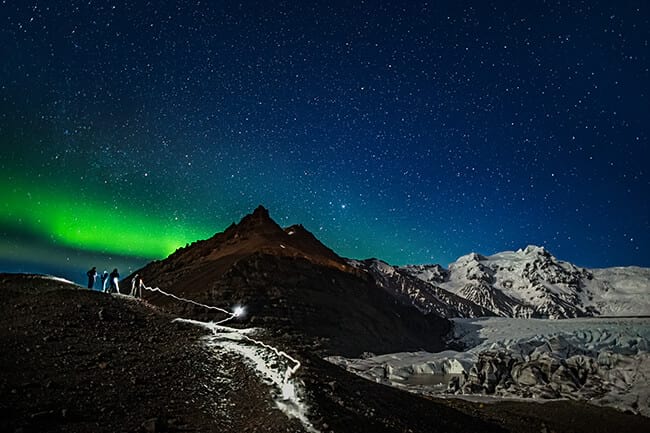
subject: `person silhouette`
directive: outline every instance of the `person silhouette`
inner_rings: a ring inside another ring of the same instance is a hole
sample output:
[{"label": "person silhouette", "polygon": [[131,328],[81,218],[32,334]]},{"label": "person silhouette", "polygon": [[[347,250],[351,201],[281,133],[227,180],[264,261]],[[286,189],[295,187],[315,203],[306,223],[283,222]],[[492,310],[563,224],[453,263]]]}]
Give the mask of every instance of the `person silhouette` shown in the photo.
[{"label": "person silhouette", "polygon": [[101,277],[102,287],[103,288],[101,288],[103,292],[107,292],[107,285],[109,274],[105,269]]},{"label": "person silhouette", "polygon": [[90,289],[93,289],[95,281],[97,274],[96,267],[92,267],[87,273],[88,281],[88,285],[86,286]]},{"label": "person silhouette", "polygon": [[137,274],[131,279],[132,286],[130,294],[130,296],[136,297],[137,291],[137,284],[139,279],[139,275]]},{"label": "person silhouette", "polygon": [[109,293],[118,292],[116,293],[120,294],[119,285],[119,273],[117,268],[115,268],[111,273],[109,276],[110,282],[110,288]]}]

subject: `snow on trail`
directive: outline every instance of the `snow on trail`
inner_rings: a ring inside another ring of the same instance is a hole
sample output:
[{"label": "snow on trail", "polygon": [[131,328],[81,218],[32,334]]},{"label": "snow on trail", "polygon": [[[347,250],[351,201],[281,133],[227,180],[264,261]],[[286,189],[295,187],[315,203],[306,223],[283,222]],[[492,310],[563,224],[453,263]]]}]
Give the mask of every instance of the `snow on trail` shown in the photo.
[{"label": "snow on trail", "polygon": [[186,319],[175,319],[175,320],[204,327],[212,331],[213,335],[206,337],[208,346],[214,348],[221,348],[244,358],[260,377],[275,387],[276,391],[274,400],[278,408],[288,416],[299,420],[307,431],[314,433],[318,432],[309,421],[307,417],[308,409],[306,405],[301,399],[302,389],[292,377],[300,366],[300,362],[282,351],[261,341],[249,337],[260,330],[253,328],[240,329],[219,325],[220,322],[204,322]]},{"label": "snow on trail", "polygon": [[301,365],[299,361],[285,352],[254,338],[250,337],[260,331],[256,328],[250,328],[240,329],[222,325],[244,313],[242,307],[236,307],[233,312],[217,307],[203,304],[168,293],[158,288],[153,288],[142,285],[144,289],[153,292],[157,292],[180,301],[190,303],[207,309],[221,311],[229,316],[218,322],[205,322],[181,318],[173,320],[203,327],[211,331],[212,335],[205,338],[208,347],[215,349],[219,348],[243,357],[256,372],[259,377],[273,385],[276,390],[274,400],[278,408],[290,418],[297,418],[309,433],[319,433],[307,419],[308,407],[301,399],[302,389],[293,377]]}]

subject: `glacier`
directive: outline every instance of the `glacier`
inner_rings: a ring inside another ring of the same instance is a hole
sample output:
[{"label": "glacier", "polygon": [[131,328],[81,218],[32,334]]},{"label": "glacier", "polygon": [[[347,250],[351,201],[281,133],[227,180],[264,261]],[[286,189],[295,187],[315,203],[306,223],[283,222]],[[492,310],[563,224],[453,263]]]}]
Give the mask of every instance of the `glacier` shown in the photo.
[{"label": "glacier", "polygon": [[465,349],[461,351],[447,350],[439,353],[417,352],[397,353],[354,359],[333,356],[326,358],[331,362],[370,380],[432,396],[489,400],[506,398],[543,400],[556,399],[578,399],[650,417],[650,356],[648,352],[650,337],[650,318],[586,318],[557,320],[490,317],[480,318],[454,319],[453,341]]}]

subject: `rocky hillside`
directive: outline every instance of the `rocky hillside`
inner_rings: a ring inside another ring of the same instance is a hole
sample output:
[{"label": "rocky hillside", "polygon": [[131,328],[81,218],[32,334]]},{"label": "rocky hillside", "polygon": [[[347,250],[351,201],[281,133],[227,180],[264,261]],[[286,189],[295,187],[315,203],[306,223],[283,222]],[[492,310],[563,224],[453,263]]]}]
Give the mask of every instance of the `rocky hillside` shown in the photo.
[{"label": "rocky hillside", "polygon": [[[243,365],[227,355],[215,354],[197,342],[204,333],[198,328],[171,321],[172,317],[126,297],[116,297],[83,289],[71,283],[40,276],[0,274],[0,344],[3,348],[0,366],[0,432],[134,432],[233,431],[250,429],[251,425],[244,415],[248,410],[260,416],[260,420],[289,428],[292,423],[265,403],[267,387],[255,380]],[[230,412],[231,405],[239,405],[241,414]]]},{"label": "rocky hillside", "polygon": [[[332,354],[358,355],[364,352],[383,353],[406,350],[441,350],[450,327],[447,320],[435,314],[424,314],[410,305],[405,305],[376,285],[372,276],[353,267],[320,242],[302,226],[292,226],[284,230],[271,219],[267,210],[261,207],[224,231],[207,240],[194,243],[177,251],[164,260],[152,263],[135,272],[140,275],[148,286],[157,287],[176,295],[215,305],[246,305],[247,314],[245,324],[274,329],[279,333],[300,335],[318,348]],[[156,294],[146,293],[146,298],[151,302],[187,317],[204,319],[211,318],[203,309],[193,306],[180,306]],[[130,286],[131,275],[125,283]]]},{"label": "rocky hillside", "polygon": [[500,316],[513,317],[564,318],[606,315],[650,315],[650,269],[632,267],[589,270],[558,259],[541,247],[529,246],[524,249],[499,253],[491,256],[484,256],[474,253],[461,257],[445,270],[436,265],[426,266],[410,266],[399,268],[400,272],[416,277],[434,287],[447,291],[476,304]]},{"label": "rocky hillside", "polygon": [[647,419],[571,401],[543,404],[516,402],[503,402],[486,405],[451,399],[437,400],[412,394],[366,380],[326,362],[308,346],[309,336],[279,335],[272,330],[260,329],[257,335],[266,344],[278,347],[300,360],[302,366],[296,373],[296,380],[301,384],[309,427],[282,412],[269,384],[256,370],[276,367],[272,364],[252,365],[245,357],[227,349],[229,339],[216,346],[206,345],[207,330],[187,323],[172,321],[175,317],[144,301],[122,296],[89,291],[69,283],[41,276],[0,274],[0,342],[2,349],[0,362],[0,432],[135,432],[139,433],[222,432],[314,432],[367,433],[503,432],[538,433],[542,427],[547,431],[600,433],[614,431],[647,432]]},{"label": "rocky hillside", "polygon": [[493,316],[495,313],[469,300],[441,288],[433,284],[428,283],[413,275],[407,270],[392,266],[380,260],[374,259],[370,259],[362,261],[350,261],[350,264],[368,273],[376,281],[377,285],[403,303],[408,305],[412,304],[421,311],[427,314],[432,313],[445,318]]}]

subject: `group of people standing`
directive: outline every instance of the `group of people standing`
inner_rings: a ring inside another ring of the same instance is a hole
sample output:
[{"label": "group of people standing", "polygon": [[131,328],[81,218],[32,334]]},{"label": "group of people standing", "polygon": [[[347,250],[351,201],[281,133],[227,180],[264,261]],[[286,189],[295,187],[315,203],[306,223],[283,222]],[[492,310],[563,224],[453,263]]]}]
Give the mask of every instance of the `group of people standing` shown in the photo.
[{"label": "group of people standing", "polygon": [[[101,285],[98,289],[105,293],[116,293],[120,294],[119,281],[120,276],[117,267],[110,274],[105,270],[100,277],[101,281]],[[132,280],[132,286],[130,296],[138,297],[142,297],[142,288],[145,285],[137,273]],[[98,273],[96,267],[93,267],[87,272],[88,282],[87,288],[91,289],[95,289],[95,285],[100,282],[98,280]]]}]

